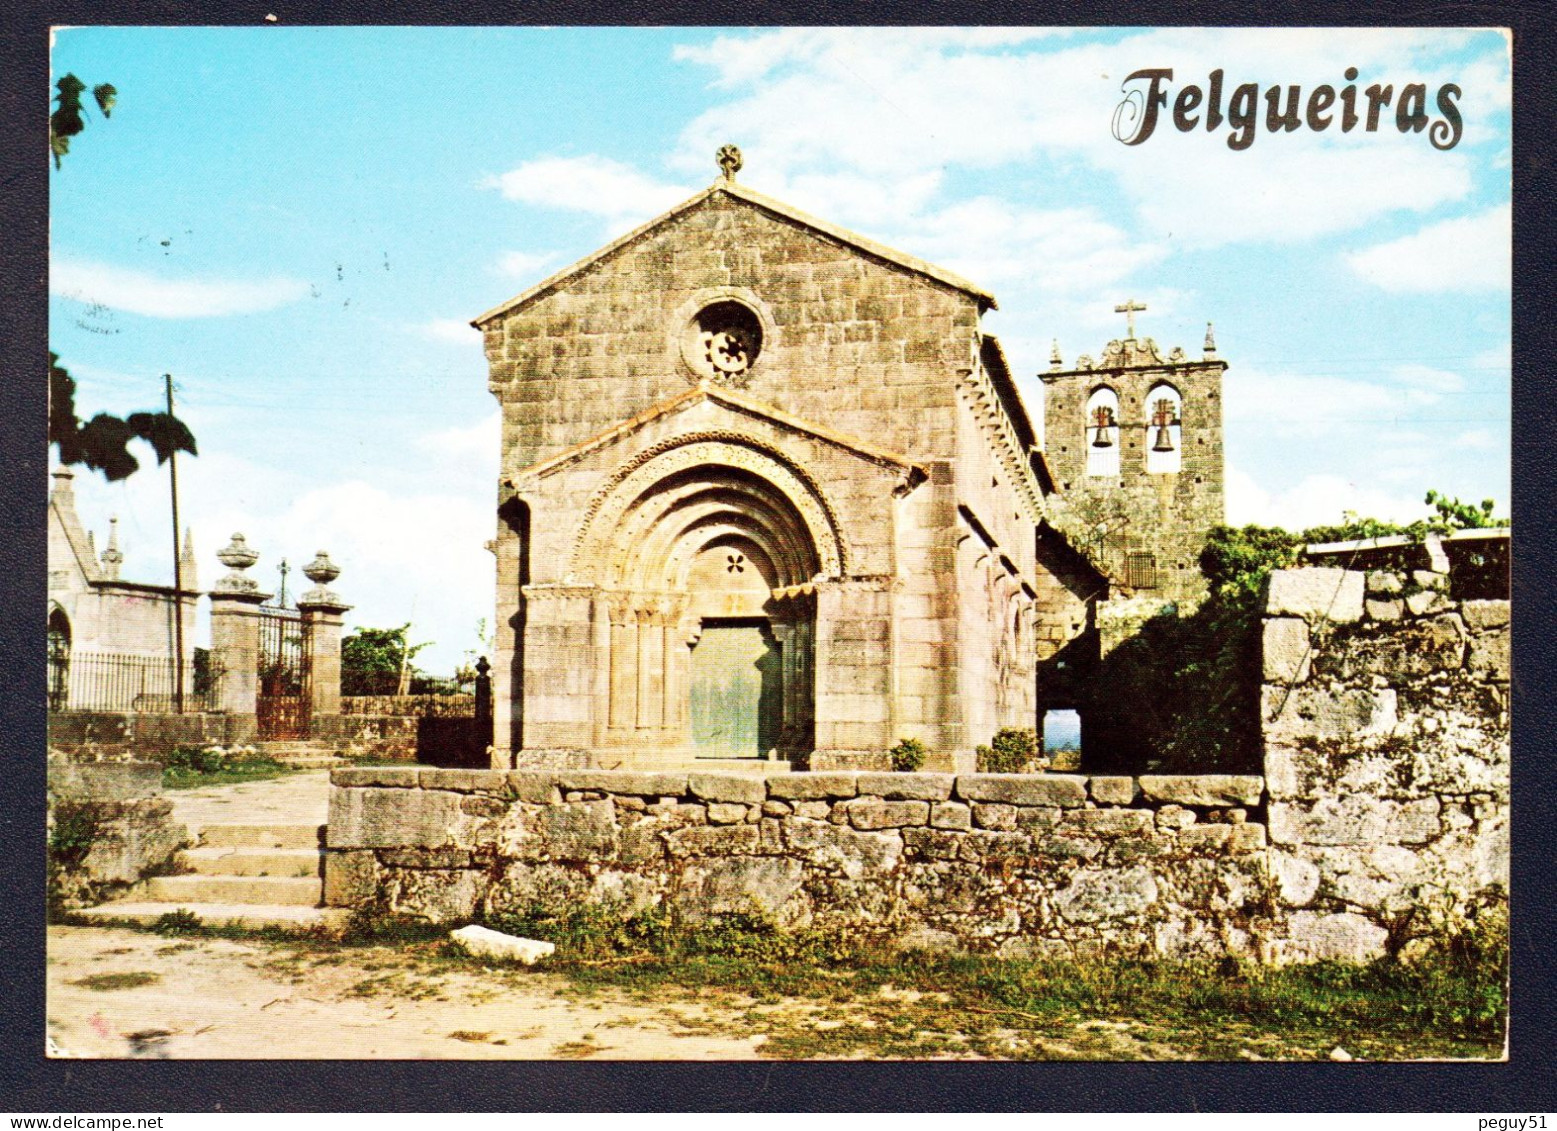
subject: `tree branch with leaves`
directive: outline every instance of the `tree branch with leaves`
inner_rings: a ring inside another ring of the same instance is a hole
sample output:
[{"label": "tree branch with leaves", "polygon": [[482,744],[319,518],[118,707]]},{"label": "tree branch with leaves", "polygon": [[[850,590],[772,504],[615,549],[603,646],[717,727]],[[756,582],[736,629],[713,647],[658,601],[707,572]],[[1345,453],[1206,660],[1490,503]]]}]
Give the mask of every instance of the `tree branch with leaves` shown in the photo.
[{"label": "tree branch with leaves", "polygon": [[137,439],[147,442],[156,454],[160,466],[177,450],[198,455],[194,437],[186,425],[167,412],[135,412],[122,419],[105,413],[99,413],[83,424],[75,412],[76,383],[67,370],[58,364],[58,355],[51,351],[49,369],[49,442],[57,448],[60,462],[66,466],[79,464],[100,472],[111,482],[125,479],[139,468],[139,461],[128,450],[129,441]]},{"label": "tree branch with leaves", "polygon": [[[82,95],[86,90],[86,84],[73,74],[68,73],[57,82],[56,106],[50,117],[50,145],[56,169],[61,168],[61,159],[69,150],[71,140],[84,130],[86,121]],[[104,83],[92,88],[92,96],[105,119],[109,118],[117,99],[117,90],[112,84]]]},{"label": "tree branch with leaves", "polygon": [[[125,479],[139,468],[139,461],[128,451],[129,441],[139,439],[149,443],[161,465],[177,451],[198,455],[192,431],[169,412],[136,412],[122,418],[101,412],[83,424],[75,410],[76,381],[60,363],[58,354],[49,352],[49,443],[56,447],[62,465],[82,465],[102,473],[110,482]],[[85,83],[69,72],[56,83],[56,108],[50,116],[50,142],[55,168],[59,169],[72,139],[84,130],[86,121],[82,95],[88,90]],[[117,89],[105,82],[92,88],[92,97],[106,120],[117,102]]]}]

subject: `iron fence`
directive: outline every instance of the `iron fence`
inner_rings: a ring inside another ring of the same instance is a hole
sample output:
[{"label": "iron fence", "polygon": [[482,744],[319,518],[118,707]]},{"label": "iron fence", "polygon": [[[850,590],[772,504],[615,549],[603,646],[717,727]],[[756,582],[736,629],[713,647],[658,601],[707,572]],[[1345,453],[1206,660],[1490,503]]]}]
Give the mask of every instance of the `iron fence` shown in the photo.
[{"label": "iron fence", "polygon": [[181,684],[174,674],[178,666],[170,657],[51,649],[48,659],[48,706],[51,711],[84,710],[122,713],[171,714],[181,709],[186,713],[218,710],[222,675],[202,650],[182,665],[182,704],[178,692]]}]

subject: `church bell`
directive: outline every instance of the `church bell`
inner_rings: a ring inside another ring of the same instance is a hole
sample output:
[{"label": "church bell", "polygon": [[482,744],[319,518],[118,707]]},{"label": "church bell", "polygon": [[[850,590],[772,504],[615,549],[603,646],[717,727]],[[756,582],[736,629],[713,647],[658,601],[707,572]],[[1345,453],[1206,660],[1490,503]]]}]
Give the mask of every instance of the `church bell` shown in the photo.
[{"label": "church bell", "polygon": [[1109,433],[1115,422],[1112,410],[1107,406],[1100,406],[1094,411],[1095,433],[1092,443],[1092,447],[1103,448],[1113,446],[1113,441]]},{"label": "church bell", "polygon": [[1158,426],[1152,450],[1159,453],[1171,452],[1175,449],[1170,428],[1174,424],[1178,423],[1172,402],[1164,398],[1156,402],[1153,422]]}]

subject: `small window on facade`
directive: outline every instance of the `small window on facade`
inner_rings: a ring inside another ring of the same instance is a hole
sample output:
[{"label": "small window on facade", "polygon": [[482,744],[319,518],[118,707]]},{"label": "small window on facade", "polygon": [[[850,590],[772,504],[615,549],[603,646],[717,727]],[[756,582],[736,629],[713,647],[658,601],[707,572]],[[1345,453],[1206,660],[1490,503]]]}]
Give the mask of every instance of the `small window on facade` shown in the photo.
[{"label": "small window on facade", "polygon": [[1086,408],[1085,429],[1087,460],[1087,474],[1091,476],[1118,476],[1120,469],[1119,400],[1115,391],[1103,385],[1095,390],[1088,399]]},{"label": "small window on facade", "polygon": [[1146,400],[1146,427],[1145,436],[1146,468],[1148,473],[1178,473],[1182,466],[1181,397],[1171,385],[1159,384],[1148,393]]},{"label": "small window on facade", "polygon": [[1126,556],[1126,586],[1133,589],[1148,589],[1157,587],[1156,566],[1155,555],[1149,552],[1129,552]]}]

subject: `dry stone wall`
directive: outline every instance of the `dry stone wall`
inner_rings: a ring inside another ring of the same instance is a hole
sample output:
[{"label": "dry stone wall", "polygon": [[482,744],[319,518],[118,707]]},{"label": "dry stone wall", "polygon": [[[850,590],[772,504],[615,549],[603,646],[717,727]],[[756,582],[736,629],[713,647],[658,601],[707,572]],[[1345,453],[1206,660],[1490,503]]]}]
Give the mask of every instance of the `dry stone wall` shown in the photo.
[{"label": "dry stone wall", "polygon": [[1271,876],[1277,901],[1286,909],[1285,957],[1362,959],[1422,947],[1434,934],[1462,928],[1489,908],[1507,904],[1509,863],[1510,737],[1509,724],[1510,612],[1507,600],[1454,600],[1448,574],[1429,570],[1359,570],[1304,568],[1276,572],[1271,577],[1264,628],[1263,710]]},{"label": "dry stone wall", "polygon": [[326,901],[462,922],[537,906],[609,905],[624,915],[665,904],[691,919],[736,912],[763,914],[783,926],[848,930],[904,944],[1083,959],[1104,952],[1184,958],[1234,956],[1270,963],[1409,955],[1506,907],[1508,880],[1510,618],[1507,600],[1454,599],[1448,575],[1432,572],[1311,568],[1273,573],[1263,633],[1265,776],[1109,776],[822,772],[754,776],[561,769],[511,771],[360,768],[334,772],[325,870]]},{"label": "dry stone wall", "polygon": [[1192,956],[1258,956],[1270,926],[1264,863],[1265,827],[1248,817],[1263,795],[1259,777],[1154,778],[841,772],[753,776],[613,771],[452,771],[390,767],[337,770],[333,777],[325,873],[328,905],[372,906],[453,923],[540,905],[553,909],[587,902],[611,906],[624,915],[661,903],[693,920],[726,913],[755,913],[786,926],[846,930],[909,944],[1001,953],[1083,957],[1104,951]]}]

